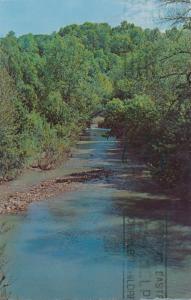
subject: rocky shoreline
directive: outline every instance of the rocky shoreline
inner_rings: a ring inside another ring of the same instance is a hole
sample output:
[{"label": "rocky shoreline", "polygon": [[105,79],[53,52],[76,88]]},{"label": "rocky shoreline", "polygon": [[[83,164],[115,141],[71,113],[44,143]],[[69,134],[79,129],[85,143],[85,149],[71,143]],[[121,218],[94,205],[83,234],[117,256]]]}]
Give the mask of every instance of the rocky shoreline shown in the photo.
[{"label": "rocky shoreline", "polygon": [[4,199],[0,201],[0,214],[15,214],[20,213],[26,211],[27,208],[32,202],[39,201],[50,198],[57,195],[79,188],[82,183],[92,180],[101,179],[107,177],[111,175],[111,171],[100,168],[84,172],[77,173],[73,173],[69,176],[66,176],[59,178],[44,181],[39,184],[32,187],[27,191],[21,192],[15,192],[10,194]]}]

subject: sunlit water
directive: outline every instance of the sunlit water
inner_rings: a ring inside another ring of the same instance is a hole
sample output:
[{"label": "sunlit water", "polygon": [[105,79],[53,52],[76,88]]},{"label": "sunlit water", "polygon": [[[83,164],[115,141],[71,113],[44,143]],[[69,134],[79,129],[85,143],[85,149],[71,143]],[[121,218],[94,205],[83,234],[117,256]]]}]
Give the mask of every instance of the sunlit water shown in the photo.
[{"label": "sunlit water", "polygon": [[93,128],[88,130],[74,152],[71,160],[57,170],[51,173],[33,173],[16,181],[17,187],[33,184],[39,179],[66,174],[72,171],[78,171],[98,167],[105,167],[113,171],[113,175],[106,179],[94,181],[85,184],[76,191],[66,193],[58,197],[38,203],[32,203],[25,216],[1,217],[11,228],[8,234],[7,251],[7,274],[13,299],[26,300],[68,300],[101,299],[105,300],[114,299],[136,299],[144,298],[151,299],[156,297],[183,298],[191,298],[191,208],[188,202],[183,202],[168,198],[156,189],[151,183],[143,166],[129,158],[124,165],[121,160],[118,142],[113,139],[108,139],[104,137],[105,130]]}]

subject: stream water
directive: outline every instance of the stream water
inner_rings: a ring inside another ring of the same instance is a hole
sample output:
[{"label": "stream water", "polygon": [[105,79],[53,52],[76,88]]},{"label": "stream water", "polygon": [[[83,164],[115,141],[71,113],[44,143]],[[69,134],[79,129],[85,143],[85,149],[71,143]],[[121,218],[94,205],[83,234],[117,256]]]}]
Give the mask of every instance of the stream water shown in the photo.
[{"label": "stream water", "polygon": [[11,299],[28,300],[47,300],[132,299],[130,300],[161,298],[191,298],[191,207],[188,201],[184,203],[175,199],[171,199],[159,192],[152,183],[144,166],[128,157],[126,163],[122,163],[119,144],[113,139],[107,139],[104,135],[106,131],[101,129],[92,128],[87,130],[85,134],[73,152],[73,157],[63,166],[51,173],[32,173],[17,180],[13,185],[18,187],[34,184],[43,178],[58,176],[71,172],[98,167],[108,168],[113,171],[113,175],[107,179],[97,180],[83,184],[77,191],[68,192],[58,197],[37,203],[32,204],[25,215],[1,217],[1,221],[9,225],[10,230],[6,238],[7,244],[6,252],[7,260],[6,272],[10,285]]}]

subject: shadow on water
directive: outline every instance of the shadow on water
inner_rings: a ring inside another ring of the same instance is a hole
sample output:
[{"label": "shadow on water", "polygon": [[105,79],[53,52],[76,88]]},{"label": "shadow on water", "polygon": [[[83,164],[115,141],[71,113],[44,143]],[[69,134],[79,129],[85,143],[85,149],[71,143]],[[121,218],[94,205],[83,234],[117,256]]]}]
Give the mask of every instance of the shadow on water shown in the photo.
[{"label": "shadow on water", "polygon": [[191,224],[190,212],[191,204],[166,195],[153,183],[145,166],[129,156],[126,163],[122,163],[120,145],[113,139],[104,138],[105,130],[95,129],[89,129],[74,151],[71,160],[65,165],[63,169],[71,170],[90,169],[94,167],[102,167],[112,169],[112,176],[102,180],[96,180],[85,184],[78,191],[66,193],[56,198],[36,204],[31,205],[26,215],[19,219],[16,230],[9,240],[9,276],[15,280],[11,288],[14,295],[18,295],[21,300],[88,299],[132,299],[137,300],[141,298],[176,298],[181,297],[190,299],[191,289],[191,238],[190,234]]}]

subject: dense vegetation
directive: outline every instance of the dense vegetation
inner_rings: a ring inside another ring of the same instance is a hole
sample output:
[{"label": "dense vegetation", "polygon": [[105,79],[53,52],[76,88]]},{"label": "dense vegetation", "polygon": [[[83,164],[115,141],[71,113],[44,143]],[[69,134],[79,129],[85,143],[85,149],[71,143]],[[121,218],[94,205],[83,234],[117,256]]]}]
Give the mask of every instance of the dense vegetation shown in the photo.
[{"label": "dense vegetation", "polygon": [[[161,34],[157,29],[152,31],[146,30],[138,33],[137,44],[128,51],[123,51],[124,68],[119,71],[117,79],[114,79],[114,98],[106,104],[107,115],[105,124],[111,128],[111,133],[116,136],[124,138],[125,144],[125,149],[129,149],[138,150],[138,152],[150,165],[153,175],[163,183],[169,186],[178,183],[190,184],[191,166],[190,162],[191,156],[191,120],[190,85],[191,81],[190,58],[191,51],[190,48],[190,32],[188,29],[180,30],[174,28]],[[128,25],[123,24],[127,27],[123,29],[128,31]]]},{"label": "dense vegetation", "polygon": [[35,36],[30,34],[16,38],[12,31],[5,38],[1,39],[0,48],[1,53],[0,58],[0,172],[1,178],[12,178],[24,165],[31,165],[40,167],[47,170],[67,152],[71,144],[76,138],[86,124],[90,119],[93,112],[97,110],[104,100],[109,97],[112,91],[112,86],[106,74],[101,71],[98,60],[94,57],[94,53],[83,43],[81,39],[72,34],[66,34],[64,38],[58,33],[47,35]]},{"label": "dense vegetation", "polygon": [[14,176],[24,165],[35,164],[43,168],[47,168],[53,165],[69,148],[71,143],[91,118],[94,112],[104,109],[106,114],[105,125],[111,128],[111,134],[124,139],[126,149],[136,149],[149,164],[154,175],[162,182],[172,185],[179,181],[189,183],[191,171],[191,121],[190,117],[191,107],[190,101],[191,67],[191,36],[189,28],[179,29],[173,28],[162,33],[157,29],[143,29],[125,21],[119,26],[112,28],[107,24],[98,24],[86,23],[82,25],[73,25],[62,28],[56,33],[49,35],[35,35],[29,34],[18,38],[11,32],[1,40],[0,47],[1,54],[0,69],[0,162],[1,177]]}]

